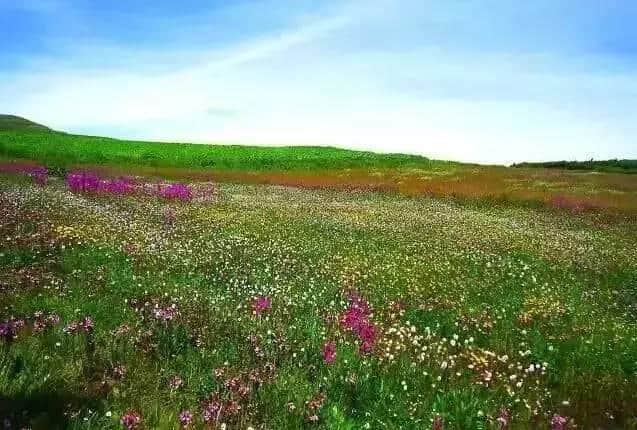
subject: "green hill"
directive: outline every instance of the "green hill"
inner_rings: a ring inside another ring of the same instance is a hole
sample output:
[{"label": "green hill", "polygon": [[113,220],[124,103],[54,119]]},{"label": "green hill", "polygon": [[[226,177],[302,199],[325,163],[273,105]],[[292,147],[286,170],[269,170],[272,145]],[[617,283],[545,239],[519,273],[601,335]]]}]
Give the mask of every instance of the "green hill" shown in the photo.
[{"label": "green hill", "polygon": [[0,114],[0,132],[3,131],[51,131],[48,127],[34,122],[18,116],[12,115]]},{"label": "green hill", "polygon": [[402,154],[384,154],[366,151],[356,151],[332,147],[298,146],[266,147],[219,144],[165,143],[120,140],[111,138],[75,135],[56,131],[19,117],[4,115],[0,117],[0,157],[7,159],[27,159],[51,165],[102,164],[132,166],[170,167],[204,169],[269,170],[298,170],[364,168],[430,168],[450,166],[458,163],[431,160],[422,156]]}]

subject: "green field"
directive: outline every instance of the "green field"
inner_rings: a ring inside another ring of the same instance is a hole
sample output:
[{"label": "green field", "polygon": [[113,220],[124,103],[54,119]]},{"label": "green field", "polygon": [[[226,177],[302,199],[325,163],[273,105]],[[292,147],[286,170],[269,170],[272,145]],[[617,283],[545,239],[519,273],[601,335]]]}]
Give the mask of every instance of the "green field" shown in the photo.
[{"label": "green field", "polygon": [[[630,216],[606,217],[607,208],[579,212],[511,203],[464,205],[460,192],[479,193],[482,187],[547,193],[558,185],[568,196],[609,194],[635,205],[635,175],[544,173],[536,169],[513,169],[434,164],[425,158],[312,148],[251,149],[246,147],[135,143],[20,129],[0,132],[4,157],[63,163],[65,169],[76,163],[135,171],[151,162],[198,172],[209,155],[218,169],[280,169],[257,178],[299,181],[299,187],[222,182],[214,195],[183,202],[165,200],[153,195],[118,196],[95,193],[71,193],[62,177],[53,177],[42,187],[24,175],[0,174],[0,416],[14,428],[53,429],[120,429],[126,419],[145,429],[314,429],[637,429],[637,222]],[[355,166],[366,182],[387,169],[386,184],[449,187],[449,196],[400,192],[373,192],[362,187],[308,187],[326,165],[337,179],[339,166]],[[190,185],[195,193],[212,185],[200,179]],[[303,176],[291,167],[319,172]],[[416,175],[421,182],[406,183]]]}]

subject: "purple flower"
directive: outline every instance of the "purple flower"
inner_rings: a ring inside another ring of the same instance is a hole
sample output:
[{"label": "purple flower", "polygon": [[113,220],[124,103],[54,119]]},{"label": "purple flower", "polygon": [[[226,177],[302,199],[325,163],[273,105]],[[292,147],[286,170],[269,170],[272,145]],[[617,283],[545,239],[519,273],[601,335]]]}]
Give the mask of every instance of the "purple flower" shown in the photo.
[{"label": "purple flower", "polygon": [[7,341],[7,342],[13,340],[15,333],[12,324],[9,322],[2,322],[4,323],[0,323],[0,339],[3,339]]},{"label": "purple flower", "polygon": [[329,341],[324,344],[323,351],[323,359],[326,364],[331,364],[335,361],[336,357],[336,345],[334,341]]},{"label": "purple flower", "polygon": [[179,421],[182,427],[185,428],[189,427],[192,423],[194,418],[192,413],[188,410],[183,410],[179,415]]},{"label": "purple flower", "polygon": [[141,422],[141,417],[137,412],[133,411],[128,411],[121,417],[120,421],[123,427],[127,429],[127,430],[131,430],[136,429]]},{"label": "purple flower", "polygon": [[0,340],[5,340],[6,342],[10,342],[16,339],[19,332],[25,327],[26,323],[24,319],[11,317],[10,319],[0,323]]}]

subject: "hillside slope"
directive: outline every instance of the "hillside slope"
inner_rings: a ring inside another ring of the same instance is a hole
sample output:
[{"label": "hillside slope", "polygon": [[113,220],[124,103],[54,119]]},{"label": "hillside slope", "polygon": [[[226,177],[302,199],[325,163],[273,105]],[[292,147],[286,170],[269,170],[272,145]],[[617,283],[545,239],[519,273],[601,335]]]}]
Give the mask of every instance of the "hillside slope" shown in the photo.
[{"label": "hillside slope", "polygon": [[0,114],[0,131],[52,131],[47,127],[45,126],[15,115]]}]

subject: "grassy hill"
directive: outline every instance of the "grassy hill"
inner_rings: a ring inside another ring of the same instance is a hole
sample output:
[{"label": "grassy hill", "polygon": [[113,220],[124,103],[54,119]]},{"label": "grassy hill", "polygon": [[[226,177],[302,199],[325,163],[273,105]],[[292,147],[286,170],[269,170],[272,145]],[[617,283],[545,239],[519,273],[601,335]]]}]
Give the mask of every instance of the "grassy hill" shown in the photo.
[{"label": "grassy hill", "polygon": [[51,131],[48,127],[18,116],[12,115],[0,114],[0,131],[41,131]]},{"label": "grassy hill", "polygon": [[205,169],[272,170],[299,170],[365,168],[431,168],[435,165],[448,165],[457,163],[434,161],[422,156],[399,154],[383,154],[365,151],[357,151],[328,147],[297,146],[291,147],[262,147],[237,145],[170,143],[132,141],[68,134],[51,130],[22,118],[4,115],[0,119],[0,157],[28,159],[54,165],[97,164]]}]

